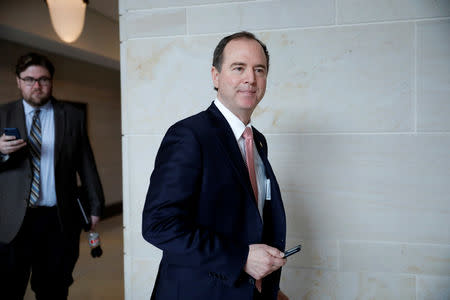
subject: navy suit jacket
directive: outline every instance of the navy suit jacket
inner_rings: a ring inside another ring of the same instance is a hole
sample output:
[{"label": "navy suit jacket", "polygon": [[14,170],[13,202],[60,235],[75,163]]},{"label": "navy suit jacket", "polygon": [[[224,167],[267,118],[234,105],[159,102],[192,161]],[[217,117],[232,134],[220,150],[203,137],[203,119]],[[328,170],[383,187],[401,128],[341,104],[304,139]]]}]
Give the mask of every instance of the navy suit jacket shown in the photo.
[{"label": "navy suit jacket", "polygon": [[[143,238],[164,251],[151,299],[253,299],[254,279],[243,271],[249,251],[249,245],[264,243],[284,251],[286,230],[285,215],[280,192],[275,176],[267,158],[267,145],[264,136],[253,128],[255,144],[264,163],[267,177],[271,184],[271,200],[265,200],[263,223],[257,208],[247,169],[231,128],[216,106],[212,104],[207,110],[179,122],[170,127],[163,140],[157,155],[143,212]],[[265,299],[275,299],[279,288],[281,269],[263,279],[262,291]]]}]

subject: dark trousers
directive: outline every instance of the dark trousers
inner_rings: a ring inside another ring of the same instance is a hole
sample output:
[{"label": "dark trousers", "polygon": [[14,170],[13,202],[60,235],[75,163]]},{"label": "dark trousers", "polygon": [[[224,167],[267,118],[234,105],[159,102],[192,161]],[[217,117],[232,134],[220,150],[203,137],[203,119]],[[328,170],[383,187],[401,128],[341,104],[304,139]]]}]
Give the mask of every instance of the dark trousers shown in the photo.
[{"label": "dark trousers", "polygon": [[0,245],[0,288],[2,295],[2,299],[9,300],[23,299],[31,273],[31,288],[35,292],[37,300],[46,299],[56,300],[67,299],[69,286],[73,283],[72,273],[79,255],[79,247],[80,231],[70,234],[62,234],[56,207],[38,207],[36,208],[28,208],[20,231],[11,243],[4,245]]}]

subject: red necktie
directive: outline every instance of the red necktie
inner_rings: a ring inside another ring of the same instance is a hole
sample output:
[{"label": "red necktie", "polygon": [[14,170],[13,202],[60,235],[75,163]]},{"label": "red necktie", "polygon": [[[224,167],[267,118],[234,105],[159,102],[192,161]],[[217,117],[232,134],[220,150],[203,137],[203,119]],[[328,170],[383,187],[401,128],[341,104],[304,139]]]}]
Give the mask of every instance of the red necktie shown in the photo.
[{"label": "red necktie", "polygon": [[[253,137],[252,129],[250,127],[246,127],[242,136],[244,137],[245,143],[246,162],[253,191],[255,196],[257,208],[258,208],[258,191],[256,177],[254,162],[254,158]],[[258,291],[261,292],[262,286],[262,280],[256,280],[255,285]]]},{"label": "red necktie", "polygon": [[243,135],[242,135],[245,141],[245,146],[246,162],[248,170],[251,183],[255,197],[257,206],[258,208],[258,190],[256,178],[255,168],[254,164],[253,135],[252,131],[250,127],[246,127],[244,131]]}]

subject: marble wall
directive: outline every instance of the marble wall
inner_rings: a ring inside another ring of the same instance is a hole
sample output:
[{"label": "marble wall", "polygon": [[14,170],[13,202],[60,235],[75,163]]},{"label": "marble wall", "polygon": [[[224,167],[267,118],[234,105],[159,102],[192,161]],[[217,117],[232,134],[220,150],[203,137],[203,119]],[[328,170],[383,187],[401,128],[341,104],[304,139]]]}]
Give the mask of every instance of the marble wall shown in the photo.
[{"label": "marble wall", "polygon": [[281,186],[288,219],[288,247],[302,242],[303,251],[289,259],[282,275],[282,289],[293,299],[450,299],[450,2],[446,0],[379,0],[256,0],[252,1],[226,0],[120,0],[121,61],[125,250],[125,299],[148,299],[151,293],[161,253],[142,239],[141,232],[141,213],[157,149],[167,128],[176,121],[206,108],[215,96],[210,76],[212,53],[219,40],[227,34],[241,30],[251,30],[267,44],[271,55],[271,65],[266,96],[255,112],[253,122],[266,136],[269,144],[269,156]]}]

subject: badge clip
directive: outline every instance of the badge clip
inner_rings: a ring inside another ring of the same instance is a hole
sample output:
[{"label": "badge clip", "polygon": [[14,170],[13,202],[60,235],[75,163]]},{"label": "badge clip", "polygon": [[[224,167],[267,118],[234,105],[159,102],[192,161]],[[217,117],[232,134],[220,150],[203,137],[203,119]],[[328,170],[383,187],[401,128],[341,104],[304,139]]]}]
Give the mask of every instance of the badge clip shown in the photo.
[{"label": "badge clip", "polygon": [[266,179],[266,200],[271,200],[271,188],[270,179]]}]

